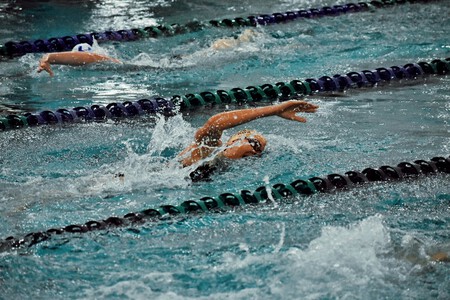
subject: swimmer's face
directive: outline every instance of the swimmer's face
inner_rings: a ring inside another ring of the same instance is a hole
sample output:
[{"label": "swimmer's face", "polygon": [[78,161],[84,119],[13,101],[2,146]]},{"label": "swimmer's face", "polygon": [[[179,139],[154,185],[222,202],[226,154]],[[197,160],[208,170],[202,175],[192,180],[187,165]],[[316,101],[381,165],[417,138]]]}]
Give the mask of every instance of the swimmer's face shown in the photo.
[{"label": "swimmer's face", "polygon": [[255,131],[244,130],[239,132],[230,138],[226,145],[227,147],[223,152],[225,157],[233,159],[238,159],[244,157],[258,155],[262,153],[265,148],[267,142],[265,138],[260,134]]}]

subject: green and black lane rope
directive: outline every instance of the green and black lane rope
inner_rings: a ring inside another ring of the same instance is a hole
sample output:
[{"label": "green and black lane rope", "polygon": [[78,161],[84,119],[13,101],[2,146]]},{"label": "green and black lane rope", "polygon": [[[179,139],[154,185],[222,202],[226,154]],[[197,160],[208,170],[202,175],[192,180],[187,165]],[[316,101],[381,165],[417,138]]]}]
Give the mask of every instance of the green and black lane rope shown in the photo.
[{"label": "green and black lane rope", "polygon": [[179,24],[164,24],[156,26],[150,26],[143,28],[139,28],[116,30],[110,30],[103,32],[96,32],[43,39],[6,42],[4,45],[0,45],[0,57],[12,58],[24,55],[28,53],[45,53],[65,51],[70,51],[76,45],[82,43],[87,43],[92,45],[94,37],[100,43],[112,41],[118,42],[133,41],[148,38],[155,38],[171,36],[192,32],[199,31],[209,27],[252,27],[286,23],[286,22],[297,21],[307,18],[334,17],[344,14],[361,12],[373,9],[383,8],[406,3],[425,3],[437,1],[427,0],[383,0],[381,1],[374,1],[351,3],[340,5],[326,6],[319,8],[314,8],[288,11],[283,13],[264,14],[245,17],[237,17],[233,19],[211,20],[207,22],[192,21],[183,25]]},{"label": "green and black lane rope", "polygon": [[37,126],[70,123],[76,123],[88,121],[104,121],[110,119],[115,120],[143,115],[162,114],[169,116],[173,115],[180,111],[196,109],[201,106],[217,104],[240,104],[244,103],[282,101],[294,98],[298,98],[319,93],[339,91],[354,88],[375,87],[378,83],[405,80],[412,80],[424,76],[450,74],[450,58],[442,59],[436,59],[429,62],[422,61],[417,63],[409,63],[402,66],[380,67],[373,70],[364,70],[356,72],[350,72],[344,75],[338,74],[331,76],[323,76],[317,79],[295,80],[288,82],[278,82],[274,84],[264,84],[242,88],[238,87],[227,90],[206,91],[198,93],[191,93],[184,95],[174,95],[168,98],[156,97],[134,101],[128,101],[123,103],[115,102],[104,105],[93,105],[86,107],[77,107],[70,109],[61,108],[54,111],[47,110],[35,113],[11,114],[0,118],[0,131]]},{"label": "green and black lane rope", "polygon": [[[261,204],[273,199],[278,202],[289,197],[306,196],[316,193],[326,193],[346,190],[350,188],[361,186],[373,182],[393,182],[427,176],[431,176],[440,173],[450,173],[450,156],[446,158],[438,156],[432,158],[428,161],[424,160],[416,160],[412,162],[401,162],[395,166],[384,165],[378,168],[367,167],[361,171],[348,171],[344,175],[333,173],[323,177],[299,178],[288,184],[278,183],[269,188],[265,186],[260,186],[253,192],[246,190],[242,190],[238,193],[225,192],[216,197],[206,196],[196,200],[187,200],[178,205],[164,205],[126,214],[122,217],[114,216],[101,220],[92,220],[82,224],[74,224],[59,228],[53,228],[43,231],[29,233],[22,238],[16,238],[12,236],[0,241],[0,251],[5,251],[32,246],[44,241],[49,240],[52,236],[73,233],[79,234],[92,231],[104,230],[121,227],[130,227],[149,222],[155,222],[166,219],[171,216],[225,211],[240,206]],[[272,192],[270,197],[268,191]]]}]

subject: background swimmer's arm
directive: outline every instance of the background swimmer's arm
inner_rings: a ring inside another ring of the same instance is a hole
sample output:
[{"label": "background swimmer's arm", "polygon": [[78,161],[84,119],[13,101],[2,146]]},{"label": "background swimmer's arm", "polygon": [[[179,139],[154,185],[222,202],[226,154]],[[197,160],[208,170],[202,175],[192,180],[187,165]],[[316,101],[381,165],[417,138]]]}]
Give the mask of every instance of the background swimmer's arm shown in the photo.
[{"label": "background swimmer's arm", "polygon": [[289,101],[286,101],[276,105],[247,109],[238,110],[220,113],[213,116],[195,133],[195,140],[197,144],[203,143],[210,146],[216,146],[224,130],[246,123],[259,118],[276,115],[286,119],[301,122],[306,122],[305,118],[295,115],[299,112],[313,113],[317,110],[318,106],[304,101],[293,100]]},{"label": "background swimmer's arm", "polygon": [[75,52],[67,51],[69,52],[64,52],[45,54],[40,61],[39,66],[37,72],[39,73],[44,70],[48,72],[52,76],[54,75],[51,69],[50,65],[53,64],[69,65],[74,66],[79,66],[94,63],[96,62],[109,61],[120,63],[120,61],[116,59],[107,56],[89,52]]}]

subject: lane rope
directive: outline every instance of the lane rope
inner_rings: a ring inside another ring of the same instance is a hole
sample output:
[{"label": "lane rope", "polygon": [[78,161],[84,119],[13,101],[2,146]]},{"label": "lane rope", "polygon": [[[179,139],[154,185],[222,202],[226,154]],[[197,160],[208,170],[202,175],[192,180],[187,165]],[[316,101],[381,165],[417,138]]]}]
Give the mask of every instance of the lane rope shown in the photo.
[{"label": "lane rope", "polygon": [[117,30],[110,30],[102,32],[95,32],[42,39],[17,41],[8,41],[4,45],[0,45],[0,57],[11,58],[22,56],[28,53],[45,53],[66,51],[70,51],[77,44],[84,43],[93,44],[93,37],[100,43],[109,42],[113,41],[118,42],[133,41],[148,38],[155,38],[172,36],[186,33],[199,31],[209,27],[249,27],[264,26],[302,20],[306,18],[310,18],[333,17],[345,14],[361,12],[403,4],[410,3],[426,3],[435,1],[437,0],[383,0],[381,1],[373,1],[353,3],[349,3],[342,5],[325,6],[320,8],[314,8],[288,11],[283,13],[278,13],[255,15],[244,17],[237,17],[233,19],[211,20],[207,22],[202,22],[195,20],[187,23],[183,25],[175,23],[170,25],[164,24],[142,28],[137,28]]},{"label": "lane rope", "polygon": [[[240,206],[272,203],[272,199],[279,202],[286,198],[298,196],[306,196],[318,193],[327,193],[346,190],[373,182],[395,182],[443,173],[450,173],[450,156],[446,158],[437,156],[428,161],[424,160],[416,160],[412,162],[400,162],[396,166],[384,165],[378,168],[367,167],[361,171],[348,171],[344,175],[333,173],[322,177],[300,178],[288,184],[279,183],[275,184],[269,189],[265,186],[260,186],[253,192],[246,190],[241,190],[238,194],[228,192],[222,193],[216,197],[206,196],[196,200],[187,200],[178,205],[165,205],[136,212],[128,213],[121,217],[114,216],[101,220],[91,220],[83,224],[74,224],[59,228],[53,228],[43,231],[29,233],[22,238],[17,238],[10,236],[0,241],[0,251],[6,251],[26,247],[30,247],[44,241],[49,240],[52,236],[73,233],[79,234],[92,231],[107,230],[112,228],[138,226],[148,222],[158,222],[177,215],[192,215],[213,212],[224,212]],[[267,192],[271,190],[271,196]]]},{"label": "lane rope", "polygon": [[381,83],[405,80],[414,80],[421,77],[433,75],[445,75],[450,73],[450,57],[445,59],[435,59],[430,62],[409,63],[402,66],[381,67],[371,70],[365,70],[354,72],[350,72],[344,75],[338,74],[330,76],[323,76],[317,79],[309,78],[303,81],[295,80],[288,82],[278,82],[273,84],[266,83],[258,86],[248,86],[244,88],[239,87],[228,90],[205,91],[198,93],[191,93],[184,95],[174,95],[168,98],[156,96],[150,98],[124,102],[115,102],[104,105],[81,106],[70,109],[61,108],[54,111],[46,110],[36,113],[10,114],[0,118],[0,131],[45,125],[87,122],[93,121],[98,122],[110,119],[117,120],[123,118],[128,118],[146,115],[162,114],[166,116],[172,116],[181,111],[196,109],[201,106],[217,104],[240,104],[256,102],[264,102],[283,101],[295,98],[299,98],[320,93],[341,92],[349,89],[374,87]]}]

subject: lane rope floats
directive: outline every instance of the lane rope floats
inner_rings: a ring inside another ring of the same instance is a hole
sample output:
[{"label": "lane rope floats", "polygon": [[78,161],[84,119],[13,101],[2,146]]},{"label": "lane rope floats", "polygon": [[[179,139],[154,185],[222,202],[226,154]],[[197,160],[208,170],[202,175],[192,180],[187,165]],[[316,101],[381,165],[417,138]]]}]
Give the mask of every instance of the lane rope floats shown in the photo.
[{"label": "lane rope floats", "polygon": [[0,117],[0,131],[4,130],[38,126],[68,123],[73,123],[93,121],[105,121],[109,119],[114,119],[123,118],[147,114],[147,115],[162,114],[166,116],[172,116],[177,110],[172,102],[159,97],[153,97],[149,99],[142,99],[132,102],[129,101],[121,103],[110,103],[105,106],[101,105],[94,105],[87,107],[80,106],[70,109],[71,110],[62,108],[55,111],[46,110],[35,113],[26,113],[21,115],[11,114],[4,117]]},{"label": "lane rope floats", "polygon": [[129,101],[121,103],[114,102],[106,105],[94,105],[87,107],[77,107],[70,109],[61,108],[54,111],[47,110],[35,113],[26,113],[21,115],[11,114],[0,118],[0,131],[45,125],[92,121],[104,121],[110,119],[118,119],[160,113],[170,117],[180,111],[197,108],[202,106],[216,104],[238,104],[256,102],[284,101],[289,99],[302,97],[319,93],[341,91],[353,88],[363,88],[372,87],[383,82],[390,82],[396,80],[413,80],[423,76],[436,75],[445,75],[450,73],[450,57],[443,60],[437,59],[427,62],[409,63],[402,66],[380,67],[373,70],[364,70],[357,72],[350,72],[344,75],[338,74],[331,76],[323,76],[317,79],[310,78],[303,81],[295,80],[288,82],[278,82],[274,84],[264,84],[257,86],[249,86],[245,88],[233,88],[228,91],[224,90],[208,91],[183,95],[174,95],[168,99],[156,96],[149,99],[141,99],[133,102]]},{"label": "lane rope floats", "polygon": [[166,36],[170,36],[203,30],[208,27],[253,27],[284,23],[306,18],[333,17],[343,14],[361,12],[379,8],[390,7],[394,5],[409,3],[416,3],[420,2],[425,3],[432,2],[432,0],[383,0],[381,1],[374,1],[353,3],[349,3],[342,5],[326,6],[319,8],[315,8],[289,11],[282,13],[264,14],[253,16],[249,16],[245,18],[239,17],[233,19],[211,20],[207,22],[192,21],[184,25],[178,24],[151,26],[143,28],[124,29],[115,31],[111,30],[103,32],[95,32],[70,36],[54,37],[48,39],[26,40],[17,42],[13,41],[6,42],[4,45],[0,45],[0,57],[7,57],[11,58],[20,56],[30,53],[43,53],[69,51],[77,44],[84,43],[93,44],[93,37],[100,43],[111,41],[121,42],[126,41],[132,41],[147,38],[156,38]]},{"label": "lane rope floats", "polygon": [[430,160],[416,160],[412,163],[408,162],[401,162],[395,166],[384,165],[378,168],[366,168],[361,171],[348,171],[344,175],[333,173],[323,177],[312,177],[308,179],[298,179],[288,184],[278,183],[270,187],[271,195],[269,196],[267,186],[259,186],[253,193],[248,190],[242,190],[237,194],[227,192],[215,197],[208,196],[195,200],[187,200],[177,206],[171,205],[162,205],[156,208],[152,208],[126,214],[122,217],[113,216],[103,220],[92,220],[82,224],[74,224],[59,228],[52,228],[45,231],[29,233],[22,238],[16,238],[12,236],[0,241],[0,251],[6,251],[23,247],[29,247],[50,239],[54,235],[60,235],[66,233],[82,233],[118,227],[127,227],[142,224],[146,222],[155,222],[164,220],[172,216],[183,214],[194,214],[211,212],[222,212],[239,206],[271,203],[271,198],[279,202],[286,198],[300,195],[305,196],[320,192],[327,193],[344,190],[372,182],[390,182],[410,179],[442,173],[450,173],[450,156],[446,157],[434,157]]}]

